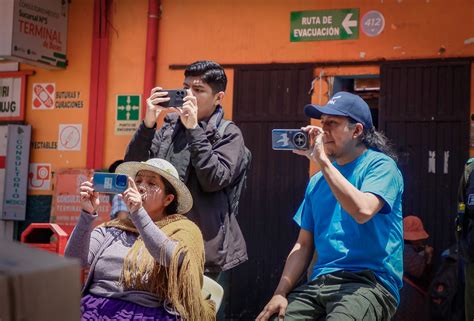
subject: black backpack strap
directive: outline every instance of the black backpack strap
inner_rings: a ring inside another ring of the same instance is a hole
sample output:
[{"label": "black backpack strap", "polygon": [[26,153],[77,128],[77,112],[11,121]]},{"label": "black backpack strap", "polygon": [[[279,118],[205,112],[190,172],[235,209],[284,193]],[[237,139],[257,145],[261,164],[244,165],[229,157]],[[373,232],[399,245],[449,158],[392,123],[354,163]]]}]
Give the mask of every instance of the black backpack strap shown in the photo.
[{"label": "black backpack strap", "polygon": [[[218,126],[218,134],[220,139],[224,137],[224,135],[226,128],[233,122],[222,118]],[[225,188],[224,189],[225,194],[226,192],[228,203],[228,207],[231,215],[233,213],[232,202],[231,197],[232,199],[232,187],[227,187]]]},{"label": "black backpack strap", "polygon": [[[230,214],[237,215],[239,206],[241,192],[245,189],[246,185],[246,179],[247,171],[250,161],[251,157],[250,151],[245,146],[245,151],[246,157],[250,158],[246,160],[246,166],[242,173],[236,179],[232,184],[224,189],[227,196]],[[221,119],[218,128],[218,133],[220,138],[224,137],[225,130],[233,122],[225,119]]]}]

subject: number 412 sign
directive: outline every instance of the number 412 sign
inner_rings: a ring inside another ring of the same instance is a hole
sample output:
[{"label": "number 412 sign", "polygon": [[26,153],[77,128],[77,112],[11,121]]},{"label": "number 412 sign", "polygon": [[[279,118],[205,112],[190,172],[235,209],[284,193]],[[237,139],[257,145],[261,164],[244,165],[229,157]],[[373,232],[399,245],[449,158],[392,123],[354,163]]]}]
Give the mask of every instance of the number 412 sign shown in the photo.
[{"label": "number 412 sign", "polygon": [[361,25],[362,29],[362,30],[367,36],[372,37],[378,36],[383,30],[385,25],[385,23],[384,16],[378,11],[373,10],[368,12],[362,17]]}]

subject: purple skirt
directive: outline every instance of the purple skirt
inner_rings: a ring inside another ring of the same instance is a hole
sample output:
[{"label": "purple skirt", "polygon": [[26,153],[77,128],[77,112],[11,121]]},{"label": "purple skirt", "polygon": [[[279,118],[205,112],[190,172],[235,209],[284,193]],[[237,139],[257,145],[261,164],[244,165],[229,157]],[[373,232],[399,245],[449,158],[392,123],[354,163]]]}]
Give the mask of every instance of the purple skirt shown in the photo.
[{"label": "purple skirt", "polygon": [[81,320],[140,320],[153,321],[157,320],[170,321],[182,320],[179,317],[168,312],[162,307],[154,308],[146,307],[130,302],[122,300],[110,298],[100,297],[89,294],[81,298]]}]

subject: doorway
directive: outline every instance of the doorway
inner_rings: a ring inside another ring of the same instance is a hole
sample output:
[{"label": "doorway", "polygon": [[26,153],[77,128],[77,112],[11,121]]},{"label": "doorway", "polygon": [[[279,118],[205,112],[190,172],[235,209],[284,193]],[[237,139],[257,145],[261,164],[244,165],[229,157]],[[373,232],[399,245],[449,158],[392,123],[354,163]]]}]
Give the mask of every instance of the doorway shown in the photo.
[{"label": "doorway", "polygon": [[456,213],[458,183],[469,155],[470,71],[470,61],[412,61],[384,63],[381,68],[380,127],[391,140],[399,155],[399,166],[404,177],[405,189],[403,197],[403,215],[417,215],[423,220],[425,228],[430,235],[428,243],[433,245],[435,252],[434,258],[438,258],[443,250],[454,244],[454,220]]},{"label": "doorway", "polygon": [[247,244],[249,260],[232,270],[229,277],[229,289],[226,295],[226,318],[232,320],[253,320],[271,297],[280,278],[286,258],[297,237],[298,229],[292,218],[304,196],[304,192],[309,178],[309,163],[307,159],[287,151],[274,151],[271,147],[271,130],[275,128],[299,128],[308,124],[310,120],[304,115],[303,107],[311,101],[310,90],[313,73],[312,67],[297,65],[256,65],[236,67],[234,75],[233,121],[241,128],[247,147],[252,151],[252,160],[251,169],[248,175],[247,187],[242,196],[238,219]]}]

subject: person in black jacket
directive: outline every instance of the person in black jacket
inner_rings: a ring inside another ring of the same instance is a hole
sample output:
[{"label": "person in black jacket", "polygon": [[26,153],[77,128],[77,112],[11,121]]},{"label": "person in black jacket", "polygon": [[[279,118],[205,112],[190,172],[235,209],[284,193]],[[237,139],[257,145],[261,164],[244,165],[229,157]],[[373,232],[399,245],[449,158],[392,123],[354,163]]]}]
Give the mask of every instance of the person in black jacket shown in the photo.
[{"label": "person in black jacket", "polygon": [[465,320],[470,321],[474,320],[474,182],[472,181],[474,178],[474,158],[470,158],[465,165],[463,174],[460,179],[458,191],[458,207],[462,206],[462,211],[459,207],[458,210],[465,212],[460,218],[458,215],[457,227],[459,230],[457,232],[459,250],[464,265],[465,313]]},{"label": "person in black jacket", "polygon": [[[145,117],[128,146],[124,161],[144,161],[151,158],[164,158],[175,166],[180,177],[191,191],[195,204],[187,216],[200,227],[204,237],[206,258],[205,271],[210,277],[217,278],[221,272],[232,268],[247,260],[247,251],[245,241],[235,216],[230,207],[225,188],[234,183],[245,169],[242,161],[245,153],[244,139],[240,130],[234,123],[230,123],[221,138],[219,132],[219,127],[224,115],[221,105],[225,95],[227,80],[224,70],[219,64],[211,61],[197,61],[187,67],[185,71],[184,87],[187,91],[183,106],[176,108],[165,108],[160,105],[170,99],[161,87],[153,88],[147,102],[147,111]],[[157,130],[156,120],[161,113],[166,113],[163,126]]]}]

